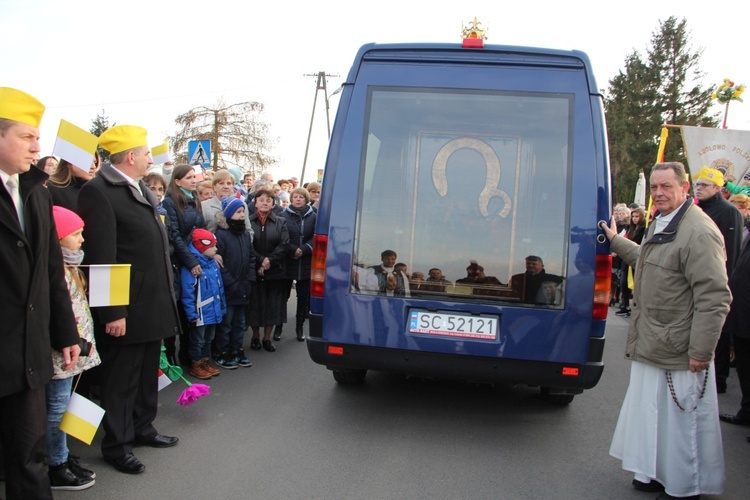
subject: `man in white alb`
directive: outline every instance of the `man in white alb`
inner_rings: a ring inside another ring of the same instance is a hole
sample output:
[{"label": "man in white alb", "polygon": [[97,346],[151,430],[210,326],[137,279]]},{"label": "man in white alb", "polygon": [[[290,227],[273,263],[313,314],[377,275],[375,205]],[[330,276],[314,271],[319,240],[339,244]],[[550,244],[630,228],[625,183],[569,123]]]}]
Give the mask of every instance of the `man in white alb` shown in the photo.
[{"label": "man in white alb", "polygon": [[601,228],[611,242],[611,248],[635,269],[634,302],[639,305],[632,315],[625,356],[632,361],[630,380],[611,445],[610,455],[622,460],[622,468],[636,474],[632,485],[639,491],[659,492],[658,499],[683,498],[699,498],[700,494],[721,494],[724,483],[724,466],[712,356],[732,298],[727,283],[723,238],[713,221],[687,196],[689,185],[682,163],[657,163],[652,169],[650,180],[651,195],[659,214],[650,225],[640,246],[617,234],[614,219],[610,227],[603,223]]}]

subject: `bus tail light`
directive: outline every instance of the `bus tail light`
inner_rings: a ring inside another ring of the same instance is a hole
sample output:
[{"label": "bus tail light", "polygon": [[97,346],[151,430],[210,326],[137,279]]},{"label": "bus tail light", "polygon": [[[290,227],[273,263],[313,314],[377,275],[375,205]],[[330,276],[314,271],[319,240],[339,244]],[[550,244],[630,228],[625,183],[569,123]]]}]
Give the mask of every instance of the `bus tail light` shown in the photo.
[{"label": "bus tail light", "polygon": [[324,297],[326,270],[326,263],[328,236],[315,234],[314,239],[311,266],[311,296],[320,298]]},{"label": "bus tail light", "polygon": [[329,355],[343,355],[344,353],[344,347],[340,346],[329,345],[327,349]]},{"label": "bus tail light", "polygon": [[562,370],[562,375],[565,376],[579,376],[579,368],[577,367],[563,367]]},{"label": "bus tail light", "polygon": [[612,259],[611,255],[596,255],[594,295],[592,319],[606,320],[608,314],[611,289]]}]

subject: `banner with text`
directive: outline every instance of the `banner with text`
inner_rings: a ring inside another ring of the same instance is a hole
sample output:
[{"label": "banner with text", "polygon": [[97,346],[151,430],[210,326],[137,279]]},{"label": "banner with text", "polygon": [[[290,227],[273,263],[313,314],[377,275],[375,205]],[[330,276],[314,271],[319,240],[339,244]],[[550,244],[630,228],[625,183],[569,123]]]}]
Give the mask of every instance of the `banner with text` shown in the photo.
[{"label": "banner with text", "polygon": [[750,171],[750,131],[745,130],[710,128],[702,127],[682,126],[682,135],[688,163],[688,168],[692,178],[704,167],[714,168],[722,171],[729,180],[740,185],[743,176]]}]

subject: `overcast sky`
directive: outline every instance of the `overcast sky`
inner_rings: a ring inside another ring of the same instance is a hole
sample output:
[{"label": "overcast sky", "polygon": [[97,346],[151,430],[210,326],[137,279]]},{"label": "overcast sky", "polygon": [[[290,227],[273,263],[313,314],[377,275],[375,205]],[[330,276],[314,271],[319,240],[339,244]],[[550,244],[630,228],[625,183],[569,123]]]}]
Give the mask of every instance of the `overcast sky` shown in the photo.
[{"label": "overcast sky", "polygon": [[[130,0],[122,3],[97,0],[0,0],[0,30],[4,35],[0,85],[26,90],[48,106],[41,128],[43,155],[50,154],[61,118],[87,129],[102,108],[112,123],[141,125],[148,129],[151,147],[160,143],[175,130],[174,117],[196,106],[212,106],[221,98],[227,103],[258,101],[265,105],[264,119],[276,144],[271,154],[281,160],[275,173],[278,178],[301,174],[316,89],[316,75],[320,70],[332,75],[327,81],[329,95],[342,83],[360,46],[370,42],[460,42],[461,27],[476,16],[488,32],[487,43],[582,50],[590,55],[599,88],[604,88],[623,66],[626,56],[634,50],[644,53],[661,21],[672,15],[687,19],[693,50],[703,49],[702,64],[706,86],[720,84],[725,76],[749,85],[745,15],[732,9],[740,4],[714,4],[703,2],[659,2],[641,0],[613,3],[586,1],[565,2],[541,0],[526,2],[376,0],[372,2],[239,2],[235,0]],[[318,96],[305,180],[313,180],[316,170],[324,165],[327,143],[325,112],[322,91]],[[750,102],[730,104],[728,127],[750,130]],[[332,124],[339,96],[330,97]]]}]

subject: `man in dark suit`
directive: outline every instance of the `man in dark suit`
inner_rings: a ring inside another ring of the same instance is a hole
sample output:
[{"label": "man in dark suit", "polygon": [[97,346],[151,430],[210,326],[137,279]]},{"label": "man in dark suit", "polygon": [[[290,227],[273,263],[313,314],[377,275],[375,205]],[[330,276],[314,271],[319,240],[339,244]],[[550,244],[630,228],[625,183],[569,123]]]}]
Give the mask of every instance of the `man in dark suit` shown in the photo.
[{"label": "man in dark suit", "polygon": [[562,283],[563,279],[557,275],[547,273],[544,268],[544,264],[540,256],[530,255],[525,258],[526,272],[511,276],[511,287],[522,292],[521,301],[525,303],[536,304],[548,304],[549,302],[542,288],[542,283],[549,283],[558,286]]},{"label": "man in dark suit", "polygon": [[720,413],[720,419],[725,422],[746,426],[750,426],[750,330],[748,326],[750,322],[750,245],[745,245],[736,261],[733,273],[729,280],[729,286],[732,293],[732,303],[722,331],[722,335],[727,334],[733,338],[735,354],[736,370],[741,392],[740,408],[736,414],[730,413]]},{"label": "man in dark suit", "polygon": [[[744,223],[743,218],[736,206],[726,200],[722,195],[722,188],[725,184],[724,175],[720,170],[707,167],[703,167],[693,178],[694,182],[695,196],[698,201],[698,205],[716,224],[723,236],[726,255],[725,265],[728,279],[732,278],[736,261],[741,252]],[[723,329],[716,347],[714,365],[716,373],[716,385],[719,393],[726,393],[727,379],[730,374],[730,354],[732,341],[731,336],[727,329]]]},{"label": "man in dark suit", "polygon": [[43,171],[30,167],[40,151],[38,129],[45,106],[31,96],[15,89],[0,87],[0,179],[3,185],[0,189],[0,267],[2,274],[0,285],[0,320],[5,357],[0,366],[0,437],[4,458],[7,498],[52,498],[46,464],[46,417],[45,386],[53,374],[51,348],[62,351],[66,369],[75,366],[80,352],[78,332],[65,280],[63,261],[52,213],[52,201],[42,183],[49,177]]},{"label": "man in dark suit", "polygon": [[157,208],[157,198],[141,180],[152,163],[145,128],[127,125],[118,125],[107,130],[100,136],[100,145],[110,153],[111,165],[102,167],[97,176],[82,187],[78,202],[78,210],[85,223],[85,264],[131,264],[130,298],[128,306],[93,307],[97,345],[102,359],[100,388],[102,405],[106,411],[103,421],[105,433],[102,443],[102,452],[106,461],[122,472],[136,474],[143,472],[146,468],[132,453],[133,444],[157,447],[168,447],[177,444],[178,438],[160,435],[152,424],[157,414],[158,388],[157,376],[162,339],[181,333],[173,288],[167,236]]}]

